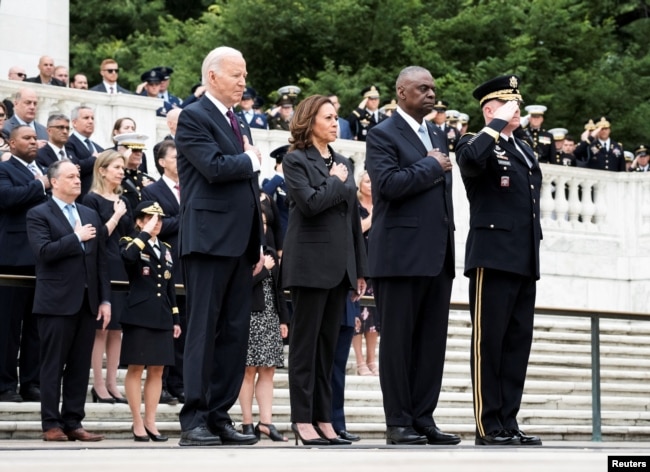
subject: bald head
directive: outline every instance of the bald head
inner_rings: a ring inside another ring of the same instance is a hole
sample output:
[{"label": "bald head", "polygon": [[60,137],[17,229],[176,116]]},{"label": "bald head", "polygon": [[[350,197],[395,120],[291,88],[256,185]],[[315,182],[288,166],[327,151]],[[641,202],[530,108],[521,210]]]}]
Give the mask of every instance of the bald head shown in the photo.
[{"label": "bald head", "polygon": [[52,57],[48,56],[42,56],[39,60],[38,67],[42,81],[45,83],[49,81],[52,78],[54,70],[54,61]]}]

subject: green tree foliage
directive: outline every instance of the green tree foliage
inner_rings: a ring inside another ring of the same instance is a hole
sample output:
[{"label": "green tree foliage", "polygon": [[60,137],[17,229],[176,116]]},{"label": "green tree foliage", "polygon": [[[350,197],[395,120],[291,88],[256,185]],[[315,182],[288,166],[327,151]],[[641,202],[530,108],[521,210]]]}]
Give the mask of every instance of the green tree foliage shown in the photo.
[{"label": "green tree foliage", "polygon": [[420,0],[117,0],[111,2],[71,0],[72,45],[71,50],[73,70],[91,71],[91,82],[99,81],[98,65],[104,57],[116,57],[121,67],[120,82],[134,89],[142,72],[155,65],[168,65],[175,69],[171,87],[175,94],[184,97],[199,79],[201,60],[215,46],[226,44],[241,50],[247,59],[249,81],[268,102],[276,99],[275,89],[293,83],[303,88],[302,97],[314,93],[337,93],[342,104],[340,113],[345,116],[361,101],[360,90],[371,83],[380,87],[384,100],[393,98],[395,77],[403,66],[417,64],[429,68],[435,76],[439,97],[448,101],[451,107],[471,114],[471,130],[482,127],[481,113],[471,94],[476,85],[497,74],[517,73],[522,79],[522,91],[527,104],[540,103],[547,105],[546,127],[564,126],[578,137],[587,119],[607,116],[612,123],[613,137],[622,141],[627,150],[650,140],[650,122],[647,118],[650,105],[650,54],[646,45],[650,30],[650,10],[645,0],[521,0],[517,3],[504,0],[458,0],[447,2]]}]

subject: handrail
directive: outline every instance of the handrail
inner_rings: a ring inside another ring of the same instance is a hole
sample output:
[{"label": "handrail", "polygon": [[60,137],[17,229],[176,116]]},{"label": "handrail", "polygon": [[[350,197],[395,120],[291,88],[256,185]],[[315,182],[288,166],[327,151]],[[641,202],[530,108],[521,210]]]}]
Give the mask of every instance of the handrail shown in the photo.
[{"label": "handrail", "polygon": [[[544,315],[574,317],[586,317],[591,319],[591,366],[592,388],[592,441],[597,442],[602,441],[601,392],[600,369],[600,319],[605,318],[609,319],[650,321],[650,313],[617,311],[600,311],[585,309],[571,309],[535,306],[535,315]],[[0,286],[12,286],[33,287],[35,282],[35,276],[28,276],[0,274]],[[128,281],[111,281],[112,290],[123,292],[129,289]],[[469,306],[468,302],[452,301],[450,305],[450,310],[469,311]],[[363,296],[360,301],[362,306],[374,306],[374,297]],[[185,287],[181,284],[175,284],[177,295],[185,295]]]}]

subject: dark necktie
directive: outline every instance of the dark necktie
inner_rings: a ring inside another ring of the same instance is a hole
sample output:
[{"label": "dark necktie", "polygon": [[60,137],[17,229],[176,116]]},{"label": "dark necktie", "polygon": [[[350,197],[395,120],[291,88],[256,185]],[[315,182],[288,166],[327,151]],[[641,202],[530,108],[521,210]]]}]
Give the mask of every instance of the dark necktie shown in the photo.
[{"label": "dark necktie", "polygon": [[239,126],[238,120],[236,118],[232,110],[228,110],[226,114],[226,115],[229,119],[231,127],[232,127],[233,131],[242,147],[243,149],[243,140]]},{"label": "dark necktie", "polygon": [[63,150],[60,150],[59,153],[60,159],[58,160],[62,160],[66,159],[66,158],[65,154]]},{"label": "dark necktie", "polygon": [[94,149],[92,144],[90,140],[87,137],[84,142],[85,142],[87,148],[91,154],[94,153]]}]

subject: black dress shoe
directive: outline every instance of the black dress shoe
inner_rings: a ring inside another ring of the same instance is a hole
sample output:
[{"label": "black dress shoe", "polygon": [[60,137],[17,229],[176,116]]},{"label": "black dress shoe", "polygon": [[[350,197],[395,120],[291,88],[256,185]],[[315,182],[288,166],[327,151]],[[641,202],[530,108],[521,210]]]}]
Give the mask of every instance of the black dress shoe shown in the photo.
[{"label": "black dress shoe", "polygon": [[433,445],[454,445],[459,444],[461,440],[459,436],[454,434],[445,433],[440,430],[436,425],[430,425],[432,426],[416,427],[415,426],[415,430],[419,433],[426,436],[428,444]]},{"label": "black dress shoe", "polygon": [[535,436],[526,435],[523,431],[519,430],[509,430],[508,432],[513,435],[513,437],[519,440],[519,444],[523,446],[541,446],[542,442],[539,437]]},{"label": "black dress shoe", "polygon": [[175,396],[171,395],[168,391],[163,389],[161,392],[161,394],[159,402],[160,404],[177,405],[179,401]]},{"label": "black dress shoe", "polygon": [[511,433],[503,430],[492,432],[484,436],[476,436],[475,445],[498,446],[504,446],[515,445],[519,444],[518,439],[514,437]]},{"label": "black dress shoe", "polygon": [[179,443],[180,446],[213,446],[222,444],[220,437],[211,433],[206,426],[200,426],[187,431],[182,431]]},{"label": "black dress shoe", "polygon": [[354,442],[360,441],[361,437],[358,435],[356,435],[345,430],[342,430],[338,432],[338,436],[344,439],[349,441]]},{"label": "black dress shoe", "polygon": [[409,426],[404,427],[398,426],[388,426],[386,433],[386,444],[405,445],[423,445],[427,443],[427,437],[418,433],[415,429]]},{"label": "black dress shoe", "polygon": [[224,445],[251,445],[258,442],[258,438],[253,434],[251,435],[239,433],[231,423],[224,423],[216,427],[214,431],[216,435],[218,435]]},{"label": "black dress shoe", "polygon": [[40,402],[41,400],[40,389],[34,385],[29,387],[20,389],[19,394],[22,397],[23,401],[32,402]]},{"label": "black dress shoe", "polygon": [[5,391],[0,393],[0,402],[22,402],[23,398],[14,390],[7,390]]}]

